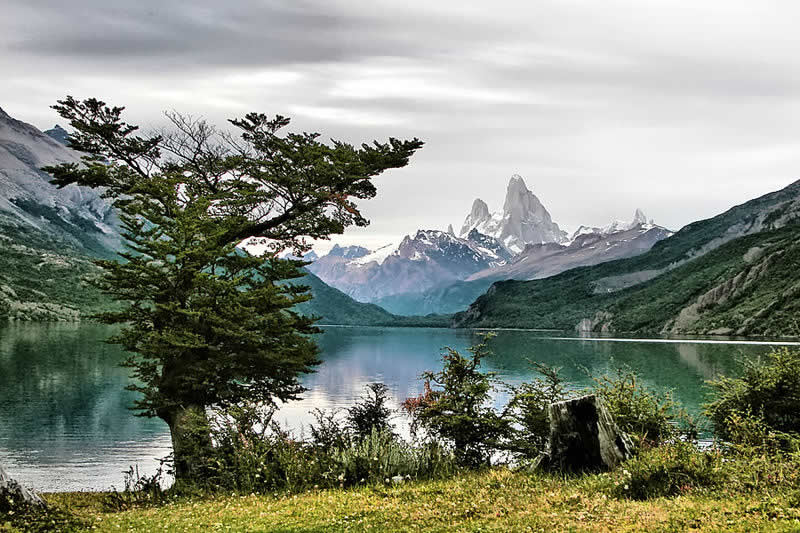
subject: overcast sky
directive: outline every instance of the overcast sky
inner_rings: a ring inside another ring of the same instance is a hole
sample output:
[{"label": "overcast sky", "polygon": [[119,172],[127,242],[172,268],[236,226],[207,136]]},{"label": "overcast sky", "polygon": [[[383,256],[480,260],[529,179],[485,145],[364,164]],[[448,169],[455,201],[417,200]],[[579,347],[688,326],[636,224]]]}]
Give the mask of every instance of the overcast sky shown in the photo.
[{"label": "overcast sky", "polygon": [[464,2],[447,0],[405,1],[138,0],[130,3],[111,0],[4,0],[0,28],[0,106],[13,116],[45,129],[60,120],[48,106],[65,95],[94,96],[128,108],[129,122],[159,128],[165,109],[200,115],[217,124],[251,111],[292,116],[294,127],[353,142],[394,137],[419,137],[427,143],[407,167],[378,178],[379,197],[362,205],[372,224],[367,230],[349,231],[339,242],[374,245],[423,228],[459,227],[476,196],[499,210],[510,174],[521,174],[561,226],[571,231],[581,224],[602,225],[613,219],[630,219],[637,206],[661,224],[676,229],[693,220],[710,217],[737,203],[785,186],[800,177],[800,1],[593,0]]}]

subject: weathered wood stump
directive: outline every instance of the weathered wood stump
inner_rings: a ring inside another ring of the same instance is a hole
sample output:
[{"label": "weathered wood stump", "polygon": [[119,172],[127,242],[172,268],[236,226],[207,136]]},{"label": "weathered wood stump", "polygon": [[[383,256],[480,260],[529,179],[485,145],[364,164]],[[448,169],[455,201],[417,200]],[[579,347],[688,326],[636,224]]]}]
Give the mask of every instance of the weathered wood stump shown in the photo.
[{"label": "weathered wood stump", "polygon": [[539,466],[546,469],[575,472],[609,470],[631,457],[633,446],[631,439],[618,428],[610,414],[594,394],[575,399],[556,403],[549,405],[550,433],[547,451],[538,459]]},{"label": "weathered wood stump", "polygon": [[48,508],[45,502],[39,495],[23,486],[7,474],[0,464],[0,512],[14,511],[26,508],[43,509]]}]

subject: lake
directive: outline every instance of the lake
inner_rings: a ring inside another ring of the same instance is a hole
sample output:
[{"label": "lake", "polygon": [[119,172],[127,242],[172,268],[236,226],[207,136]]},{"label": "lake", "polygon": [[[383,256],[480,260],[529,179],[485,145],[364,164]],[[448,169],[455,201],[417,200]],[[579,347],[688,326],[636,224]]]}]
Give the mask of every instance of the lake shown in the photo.
[{"label": "lake", "polygon": [[[158,460],[171,452],[167,427],[160,420],[137,417],[128,409],[136,395],[123,389],[128,382],[128,370],[119,366],[125,355],[118,347],[102,342],[112,330],[105,326],[90,324],[45,324],[24,323],[0,325],[0,461],[15,478],[42,491],[95,490],[123,487],[123,471],[135,463],[144,474],[154,472]],[[563,368],[562,374],[575,388],[590,384],[589,373],[597,376],[620,364],[634,368],[648,386],[673,389],[677,398],[692,412],[698,412],[705,395],[704,381],[720,373],[735,374],[737,357],[764,354],[772,348],[767,342],[708,339],[643,339],[577,338],[554,332],[499,331],[490,344],[494,353],[485,366],[512,384],[532,378],[528,359]],[[327,327],[319,339],[323,363],[302,381],[309,390],[302,400],[282,407],[277,420],[299,431],[311,420],[309,411],[314,408],[331,409],[351,406],[367,383],[381,381],[389,385],[395,404],[421,391],[420,372],[440,368],[440,349],[446,345],[462,350],[480,339],[475,331],[408,328]]]}]

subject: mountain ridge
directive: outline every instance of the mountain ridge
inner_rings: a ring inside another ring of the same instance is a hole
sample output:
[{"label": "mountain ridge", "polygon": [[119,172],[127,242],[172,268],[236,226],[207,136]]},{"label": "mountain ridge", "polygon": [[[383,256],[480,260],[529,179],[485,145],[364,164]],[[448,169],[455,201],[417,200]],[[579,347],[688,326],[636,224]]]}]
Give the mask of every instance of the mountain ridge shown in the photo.
[{"label": "mountain ridge", "polygon": [[[570,270],[549,278],[524,282],[508,281],[496,282],[465,311],[455,315],[453,325],[459,327],[533,327],[641,333],[710,333],[722,330],[750,334],[774,334],[777,330],[766,330],[751,322],[746,328],[715,323],[711,316],[720,309],[714,305],[704,307],[697,299],[734,279],[748,267],[744,257],[751,257],[759,240],[766,239],[773,244],[769,251],[794,250],[794,242],[800,234],[800,180],[782,189],[733,207],[717,216],[689,224],[670,237],[655,244],[649,252],[633,257]],[[697,304],[698,319],[687,322],[685,312],[683,322],[677,320],[679,314],[693,304]],[[790,285],[798,281],[795,273],[780,281]],[[653,322],[652,316],[663,317],[662,323]],[[644,322],[635,320],[633,316],[640,316]],[[780,256],[772,256],[777,265]],[[762,291],[760,298],[770,298]],[[766,317],[756,321],[763,324]],[[773,307],[773,312],[784,312]]]}]

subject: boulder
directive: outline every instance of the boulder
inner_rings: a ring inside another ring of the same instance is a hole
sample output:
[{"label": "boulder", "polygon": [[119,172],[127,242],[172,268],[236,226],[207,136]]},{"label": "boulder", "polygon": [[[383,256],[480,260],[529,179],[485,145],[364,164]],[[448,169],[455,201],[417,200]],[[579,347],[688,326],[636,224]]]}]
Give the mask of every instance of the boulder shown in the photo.
[{"label": "boulder", "polygon": [[36,493],[26,488],[10,477],[0,464],[0,512],[15,511],[18,509],[31,508],[46,509],[47,506],[44,500]]},{"label": "boulder", "polygon": [[550,433],[547,450],[539,459],[539,467],[555,470],[574,472],[610,470],[631,457],[633,446],[631,439],[617,427],[609,412],[595,395],[589,395],[579,398],[549,405]]}]

